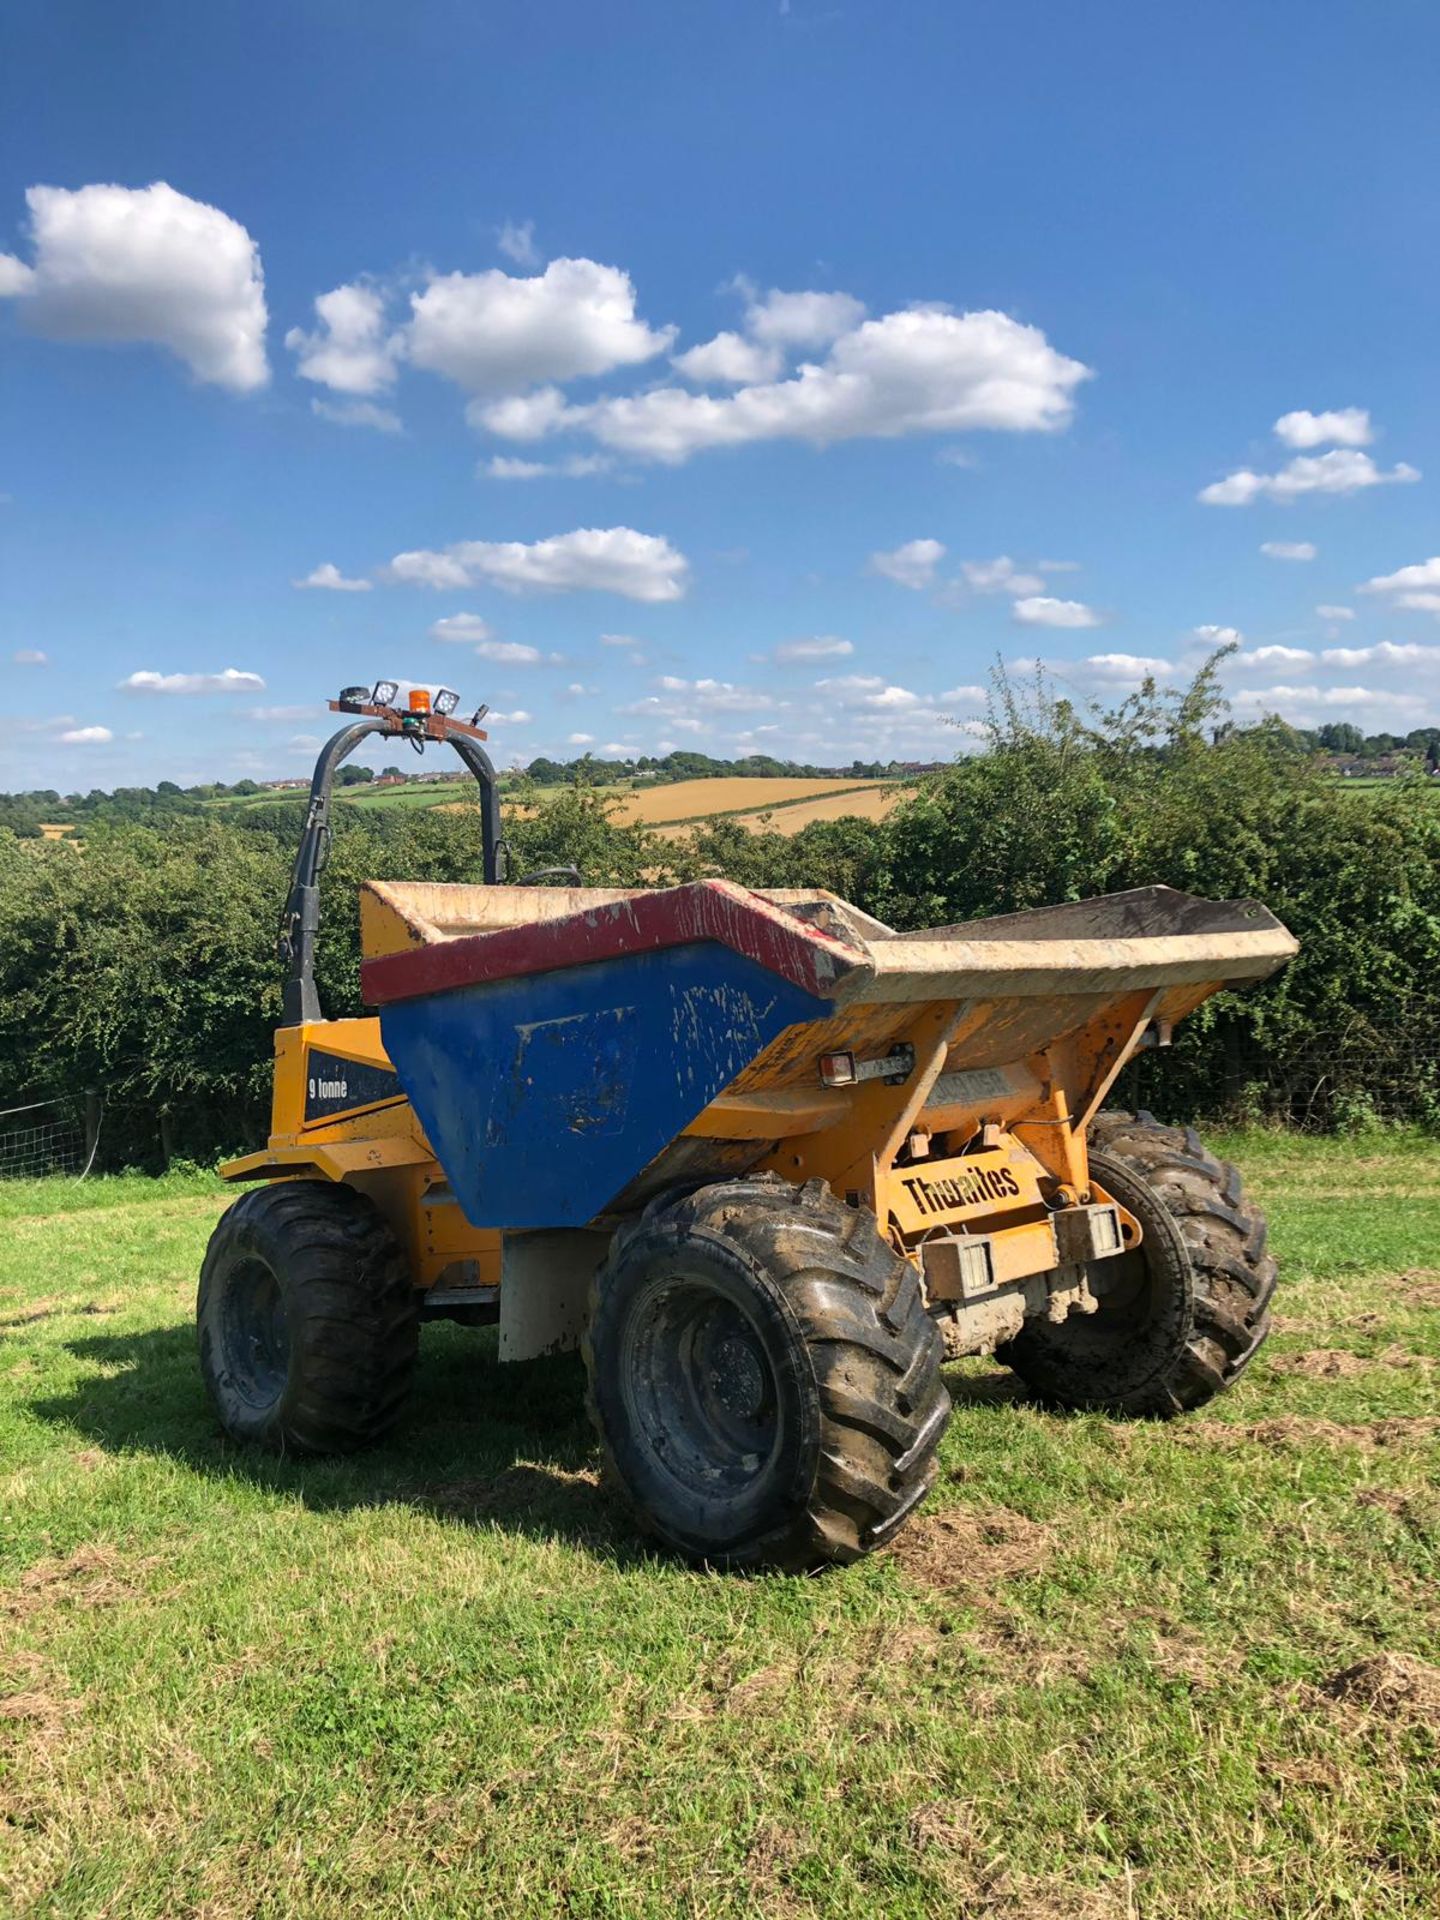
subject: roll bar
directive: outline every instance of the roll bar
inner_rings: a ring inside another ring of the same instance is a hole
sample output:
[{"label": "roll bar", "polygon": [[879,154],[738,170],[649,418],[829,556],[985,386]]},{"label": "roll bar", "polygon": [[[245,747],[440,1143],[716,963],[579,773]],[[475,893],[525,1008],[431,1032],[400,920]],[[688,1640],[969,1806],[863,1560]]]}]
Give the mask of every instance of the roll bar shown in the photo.
[{"label": "roll bar", "polygon": [[336,771],[365,737],[377,734],[410,739],[418,746],[427,739],[452,745],[476,781],[480,794],[484,882],[493,885],[499,880],[502,848],[499,804],[493,764],[481,743],[486,736],[475,727],[428,714],[418,725],[415,717],[390,710],[360,709],[348,702],[331,702],[335,710],[364,711],[367,716],[339,729],[320,751],[313,774],[306,818],[296,857],[278,940],[279,957],[286,968],[281,1025],[286,1028],[323,1018],[314,979],[315,948],[320,918],[319,880],[330,851],[332,790]]}]

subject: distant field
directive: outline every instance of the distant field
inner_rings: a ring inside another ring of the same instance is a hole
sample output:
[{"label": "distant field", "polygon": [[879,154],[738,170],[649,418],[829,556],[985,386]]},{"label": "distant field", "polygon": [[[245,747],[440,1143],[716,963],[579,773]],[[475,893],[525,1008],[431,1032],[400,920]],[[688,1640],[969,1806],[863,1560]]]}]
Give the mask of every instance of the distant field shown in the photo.
[{"label": "distant field", "polygon": [[[902,782],[885,782],[861,787],[846,785],[836,792],[822,793],[727,816],[750,831],[771,831],[792,836],[815,822],[831,821],[850,816],[876,821],[884,818],[910,789]],[[660,831],[670,837],[682,830],[675,826],[663,826]]]},{"label": "distant field", "polygon": [[[910,789],[901,781],[857,781],[840,778],[706,778],[655,786],[617,786],[605,790],[617,803],[613,817],[618,825],[640,824],[656,829],[663,837],[674,838],[690,828],[719,819],[731,819],[753,831],[771,830],[791,835],[816,820],[829,820],[851,815],[878,820]],[[448,791],[440,788],[440,803],[449,811],[468,811],[474,799],[443,798]],[[537,804],[544,805],[566,789],[558,787],[538,789]],[[374,796],[375,805],[391,796]]]},{"label": "distant field", "polygon": [[856,796],[880,789],[884,783],[865,783],[849,779],[737,777],[700,779],[665,786],[638,788],[629,794],[615,816],[619,822],[664,825],[752,813],[849,794]]}]

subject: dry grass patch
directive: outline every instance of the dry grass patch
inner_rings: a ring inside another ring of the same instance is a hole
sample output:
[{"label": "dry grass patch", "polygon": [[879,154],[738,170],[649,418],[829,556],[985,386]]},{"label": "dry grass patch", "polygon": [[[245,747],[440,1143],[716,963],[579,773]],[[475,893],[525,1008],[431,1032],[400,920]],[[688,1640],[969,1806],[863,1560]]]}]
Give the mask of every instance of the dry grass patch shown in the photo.
[{"label": "dry grass patch", "polygon": [[937,1512],[923,1512],[908,1524],[885,1553],[915,1582],[937,1592],[964,1592],[982,1603],[1005,1583],[1042,1570],[1055,1548],[1051,1530],[1021,1514],[1005,1508],[958,1507]]}]

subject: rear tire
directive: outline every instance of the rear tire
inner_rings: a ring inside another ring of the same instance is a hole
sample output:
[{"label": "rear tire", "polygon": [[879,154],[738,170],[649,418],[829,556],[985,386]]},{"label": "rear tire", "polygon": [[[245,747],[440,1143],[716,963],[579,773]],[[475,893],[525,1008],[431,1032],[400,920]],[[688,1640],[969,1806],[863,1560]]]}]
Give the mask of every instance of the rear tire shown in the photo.
[{"label": "rear tire", "polygon": [[309,1179],[283,1182],[249,1191],[223,1215],[212,1235],[200,1276],[197,1317],[202,1378],[221,1425],[232,1438],[288,1453],[325,1454],[353,1451],[377,1440],[396,1422],[418,1352],[418,1316],[406,1263],[397,1240],[373,1204],[354,1189]]},{"label": "rear tire", "polygon": [[713,1184],[647,1213],[617,1240],[595,1280],[585,1343],[590,1408],[610,1478],[647,1529],[692,1561],[726,1568],[801,1571],[855,1559],[891,1537],[929,1489],[951,1404],[940,1376],[943,1342],[925,1310],[916,1270],[882,1240],[872,1214],[840,1205],[821,1181],[797,1188],[773,1176]]},{"label": "rear tire", "polygon": [[1276,1262],[1266,1250],[1265,1216],[1245,1199],[1238,1170],[1209,1153],[1192,1129],[1163,1126],[1147,1113],[1106,1112],[1099,1115],[1090,1130],[1090,1166],[1096,1182],[1141,1221],[1142,1247],[1091,1266],[1090,1279],[1101,1305],[1093,1316],[1070,1315],[1057,1326],[1036,1318],[996,1354],[1040,1397],[1061,1407],[1126,1414],[1169,1416],[1201,1406],[1236,1381],[1269,1333],[1269,1305],[1277,1279]]}]

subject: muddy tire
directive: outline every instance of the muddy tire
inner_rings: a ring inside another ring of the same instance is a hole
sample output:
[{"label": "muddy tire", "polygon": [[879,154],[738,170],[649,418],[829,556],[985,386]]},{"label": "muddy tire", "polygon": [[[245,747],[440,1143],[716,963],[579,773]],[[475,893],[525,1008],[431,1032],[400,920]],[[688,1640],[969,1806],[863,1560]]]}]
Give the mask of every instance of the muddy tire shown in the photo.
[{"label": "muddy tire", "polygon": [[350,1188],[302,1179],[250,1190],[223,1215],[212,1234],[200,1277],[197,1318],[202,1378],[221,1425],[232,1438],[287,1453],[324,1454],[354,1451],[380,1438],[398,1418],[418,1353],[418,1317],[404,1254],[372,1202]]},{"label": "muddy tire", "polygon": [[1089,1276],[1101,1308],[1089,1317],[1073,1314],[1056,1327],[1035,1319],[997,1353],[1039,1397],[1061,1407],[1167,1417],[1200,1406],[1232,1384],[1246,1368],[1269,1332],[1269,1305],[1276,1281],[1276,1263],[1266,1250],[1265,1217],[1245,1199],[1238,1170],[1209,1153],[1192,1129],[1164,1126],[1147,1113],[1106,1112],[1090,1128],[1090,1167],[1097,1183],[1140,1220],[1144,1238],[1140,1249],[1092,1265]]},{"label": "muddy tire", "polygon": [[619,1236],[594,1282],[585,1351],[589,1405],[610,1480],[647,1530],[692,1561],[723,1568],[801,1571],[855,1559],[889,1539],[928,1491],[951,1405],[940,1375],[943,1341],[924,1308],[916,1270],[881,1239],[872,1214],[841,1205],[820,1181],[798,1188],[773,1176],[713,1184],[648,1212]]}]

